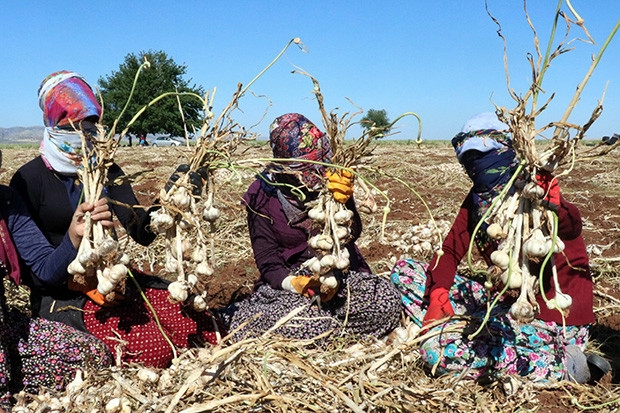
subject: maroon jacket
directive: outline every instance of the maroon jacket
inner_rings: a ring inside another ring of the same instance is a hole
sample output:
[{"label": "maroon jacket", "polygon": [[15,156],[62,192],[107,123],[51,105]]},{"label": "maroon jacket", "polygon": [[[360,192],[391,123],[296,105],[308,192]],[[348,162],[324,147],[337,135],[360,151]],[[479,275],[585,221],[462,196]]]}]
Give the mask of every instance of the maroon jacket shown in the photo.
[{"label": "maroon jacket", "polygon": [[[276,289],[282,289],[281,284],[285,277],[289,275],[292,269],[298,268],[305,261],[315,256],[314,252],[307,242],[310,236],[317,233],[319,229],[314,229],[312,233],[302,226],[289,223],[275,189],[259,178],[249,188],[243,198],[248,213],[247,217],[250,236],[256,264],[260,273],[260,277],[255,284],[255,288],[266,283]],[[353,242],[360,236],[362,225],[352,197],[345,206],[354,212],[354,221],[352,227],[353,240],[348,243],[346,247],[350,254],[350,270],[365,272],[370,272],[369,267]]]},{"label": "maroon jacket", "polygon": [[[585,243],[581,234],[582,228],[582,222],[578,208],[561,197],[561,203],[558,213],[558,235],[565,245],[564,253],[554,255],[560,287],[562,292],[571,296],[572,302],[569,315],[566,320],[566,325],[581,325],[594,323],[593,302],[593,285]],[[427,292],[440,286],[448,289],[452,286],[458,265],[467,253],[474,228],[477,223],[469,222],[468,210],[474,206],[471,191],[464,201],[456,218],[442,246],[444,254],[434,269],[438,256],[434,256],[429,265],[427,273]],[[559,310],[549,310],[539,293],[536,298],[541,308],[537,318],[544,321],[551,321],[561,324],[562,318]],[[544,290],[547,299],[552,299],[555,295],[550,269],[548,265],[544,274]],[[492,250],[480,251],[486,261],[490,265],[490,255]],[[532,274],[538,274],[539,267],[534,270]]]}]

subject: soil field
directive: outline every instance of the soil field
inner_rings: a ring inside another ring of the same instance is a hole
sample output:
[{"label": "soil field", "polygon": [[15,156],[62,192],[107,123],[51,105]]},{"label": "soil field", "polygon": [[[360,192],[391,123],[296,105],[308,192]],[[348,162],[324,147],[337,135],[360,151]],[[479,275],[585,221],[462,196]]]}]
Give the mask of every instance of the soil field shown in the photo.
[{"label": "soil field", "polygon": [[[453,378],[430,379],[422,370],[414,343],[368,342],[350,342],[345,339],[334,348],[316,350],[305,343],[292,343],[267,336],[264,341],[241,344],[224,343],[221,347],[186,353],[180,358],[187,361],[187,370],[177,366],[159,374],[176,378],[166,386],[146,386],[135,377],[138,366],[115,368],[90,378],[90,388],[113,389],[115,397],[128,399],[133,411],[324,411],[511,411],[572,412],[588,405],[596,411],[613,411],[620,406],[620,345],[620,225],[620,163],[616,153],[577,162],[568,175],[559,180],[564,197],[580,208],[584,224],[583,231],[595,280],[596,325],[592,326],[590,348],[611,360],[613,371],[596,386],[557,385],[549,389],[540,389],[524,381],[513,395],[500,384],[484,386],[459,382]],[[364,231],[357,244],[375,272],[385,276],[400,256],[428,260],[433,252],[419,245],[420,232],[432,217],[445,234],[470,186],[470,181],[456,160],[453,150],[448,142],[430,142],[419,145],[405,142],[381,142],[361,173],[377,188],[375,195],[379,208],[375,214],[363,215]],[[216,206],[223,212],[218,224],[215,248],[215,275],[205,282],[211,308],[221,307],[248,294],[258,273],[253,260],[241,197],[258,170],[240,169],[218,173]],[[145,208],[152,205],[171,172],[191,154],[189,148],[122,147],[116,155],[117,162],[133,180],[134,191]],[[147,248],[135,244],[118,229],[122,244],[137,268],[147,273],[163,276],[163,243],[159,239]],[[4,147],[0,183],[7,184],[16,168],[38,154],[35,148]],[[64,411],[84,411],[84,398],[93,397],[90,411],[101,411],[110,397],[83,392],[80,405],[73,395]],[[269,146],[256,144],[237,150],[236,157],[245,160],[271,157]],[[38,408],[42,402],[24,395],[22,403]],[[390,211],[384,224],[382,211],[389,201]],[[431,239],[432,248],[440,247],[436,239]],[[47,395],[60,401],[63,395]]]}]

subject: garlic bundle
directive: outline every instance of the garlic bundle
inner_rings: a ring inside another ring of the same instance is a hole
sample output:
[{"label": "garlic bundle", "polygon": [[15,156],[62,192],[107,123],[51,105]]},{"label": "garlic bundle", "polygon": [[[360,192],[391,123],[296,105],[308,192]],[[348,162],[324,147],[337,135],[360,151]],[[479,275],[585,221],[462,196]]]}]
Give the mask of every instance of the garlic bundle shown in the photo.
[{"label": "garlic bundle", "polygon": [[[493,264],[488,271],[488,279],[485,285],[489,289],[498,281],[509,289],[520,289],[520,295],[509,311],[515,320],[525,323],[532,322],[539,310],[536,295],[538,291],[538,274],[531,274],[531,265],[542,263],[550,254],[561,253],[564,249],[563,241],[553,235],[556,231],[554,213],[546,209],[542,204],[544,190],[534,182],[529,182],[524,185],[517,182],[514,194],[508,195],[491,210],[486,222],[489,224],[486,230],[488,237],[499,242],[497,250],[489,256]],[[563,293],[560,288],[552,254],[546,262],[551,268],[556,297],[547,303],[550,308],[555,308],[566,314],[572,302],[569,296]]]},{"label": "garlic bundle", "polygon": [[315,277],[321,282],[321,289],[332,289],[338,287],[338,281],[332,271],[336,269],[345,272],[350,266],[350,253],[344,246],[351,238],[351,225],[354,213],[343,204],[335,200],[330,192],[325,188],[321,192],[316,200],[310,204],[311,208],[308,212],[308,217],[322,228],[321,232],[308,240],[308,244],[315,251],[316,256],[306,261],[302,266],[310,269]]},{"label": "garlic bundle", "polygon": [[207,199],[203,201],[203,193],[192,195],[192,186],[189,181],[189,173],[185,173],[166,191],[162,189],[160,195],[161,208],[151,213],[151,226],[154,231],[165,235],[166,257],[164,268],[166,272],[176,276],[176,280],[170,284],[168,288],[170,301],[176,303],[187,303],[199,312],[207,310],[206,293],[197,291],[199,287],[198,280],[213,275],[214,271],[209,258],[208,245],[215,222],[220,216],[219,210],[212,205],[213,196],[212,185],[204,185],[210,189]]}]

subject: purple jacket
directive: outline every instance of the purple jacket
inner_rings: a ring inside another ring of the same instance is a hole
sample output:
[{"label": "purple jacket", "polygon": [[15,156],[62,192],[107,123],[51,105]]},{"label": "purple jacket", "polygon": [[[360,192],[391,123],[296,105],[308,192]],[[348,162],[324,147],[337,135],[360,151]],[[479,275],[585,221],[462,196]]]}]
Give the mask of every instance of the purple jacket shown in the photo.
[{"label": "purple jacket", "polygon": [[[299,267],[303,262],[315,256],[314,252],[307,242],[310,236],[318,233],[319,229],[313,229],[311,233],[302,226],[289,223],[275,189],[259,178],[252,184],[244,195],[243,200],[246,206],[249,231],[256,264],[260,273],[260,277],[255,284],[255,288],[266,283],[276,289],[282,289],[281,284],[285,277],[289,275],[292,270]],[[352,197],[346,204],[347,208],[354,212],[354,220],[351,228],[353,239],[346,246],[350,254],[350,270],[361,272],[370,272],[370,268],[354,243],[361,233],[362,224]]]}]

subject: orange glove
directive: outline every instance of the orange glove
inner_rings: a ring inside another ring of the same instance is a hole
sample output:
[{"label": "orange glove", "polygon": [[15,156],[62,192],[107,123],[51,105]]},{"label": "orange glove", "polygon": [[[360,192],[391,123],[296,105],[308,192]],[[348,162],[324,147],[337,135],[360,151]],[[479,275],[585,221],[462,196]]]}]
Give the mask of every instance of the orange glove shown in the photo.
[{"label": "orange glove", "polygon": [[536,176],[536,183],[544,190],[545,194],[543,202],[543,205],[547,208],[557,213],[559,209],[560,203],[560,189],[557,178],[554,177],[550,172],[544,171],[540,171]]},{"label": "orange glove", "polygon": [[341,203],[346,203],[353,193],[353,176],[352,172],[345,170],[339,170],[335,172],[327,171],[326,176],[328,180],[328,188],[332,193],[335,200]]},{"label": "orange glove", "polygon": [[320,291],[321,284],[319,280],[315,279],[310,276],[303,276],[305,275],[296,276],[288,275],[282,282],[282,288],[289,291],[295,292],[301,295],[311,298]]},{"label": "orange glove", "polygon": [[81,292],[91,299],[92,301],[101,306],[109,307],[118,305],[124,298],[121,294],[115,293],[113,302],[106,301],[104,296],[97,290],[96,286],[92,289],[90,285],[85,286],[77,283],[71,279],[68,282],[68,288],[73,291]]},{"label": "orange glove", "polygon": [[435,321],[448,317],[454,316],[455,314],[452,306],[449,300],[449,294],[447,288],[439,287],[430,292],[430,302],[422,325],[423,327]]}]

